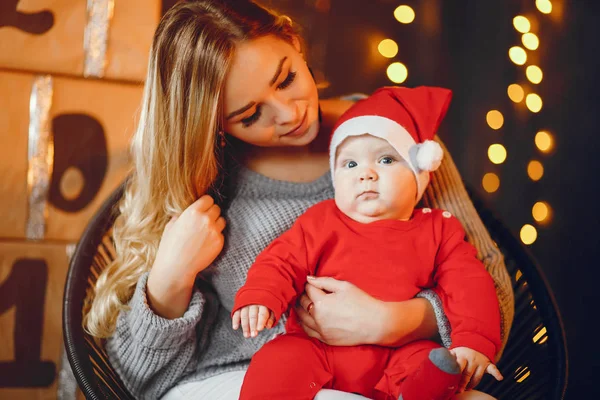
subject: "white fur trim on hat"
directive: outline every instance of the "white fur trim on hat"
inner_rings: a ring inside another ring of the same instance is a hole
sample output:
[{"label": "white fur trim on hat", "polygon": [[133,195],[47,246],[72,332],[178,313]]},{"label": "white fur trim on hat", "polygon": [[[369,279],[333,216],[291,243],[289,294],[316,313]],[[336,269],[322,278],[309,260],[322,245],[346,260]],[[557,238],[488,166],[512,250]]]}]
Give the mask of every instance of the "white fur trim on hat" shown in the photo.
[{"label": "white fur trim on hat", "polygon": [[443,156],[443,151],[441,147],[437,142],[431,140],[427,140],[415,146],[416,152],[415,159],[413,160],[415,164],[419,170],[424,171],[432,172],[438,169],[441,164]]},{"label": "white fur trim on hat", "polygon": [[334,178],[335,160],[338,146],[348,137],[366,134],[381,138],[389,142],[399,154],[407,162],[414,174],[417,182],[417,201],[420,199],[429,181],[429,172],[433,171],[439,167],[443,155],[443,151],[437,142],[428,140],[421,144],[417,144],[409,132],[397,122],[385,117],[372,115],[353,117],[339,125],[333,134],[331,141],[329,154],[332,179]]}]

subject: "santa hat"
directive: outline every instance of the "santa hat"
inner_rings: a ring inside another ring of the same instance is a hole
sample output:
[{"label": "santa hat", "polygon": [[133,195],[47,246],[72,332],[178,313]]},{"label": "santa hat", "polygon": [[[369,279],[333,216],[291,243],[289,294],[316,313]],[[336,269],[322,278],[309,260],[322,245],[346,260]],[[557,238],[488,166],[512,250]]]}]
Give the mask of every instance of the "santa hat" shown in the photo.
[{"label": "santa hat", "polygon": [[334,173],[335,159],[338,146],[348,137],[367,134],[384,139],[390,143],[407,162],[414,173],[417,183],[417,202],[421,197],[429,182],[431,172],[436,170],[441,163],[443,152],[439,144],[433,140],[437,130],[447,111],[452,95],[450,90],[442,88],[421,86],[416,88],[396,87],[384,87],[377,90],[369,97],[356,103],[340,117],[334,128],[330,144],[330,163],[332,178]]}]

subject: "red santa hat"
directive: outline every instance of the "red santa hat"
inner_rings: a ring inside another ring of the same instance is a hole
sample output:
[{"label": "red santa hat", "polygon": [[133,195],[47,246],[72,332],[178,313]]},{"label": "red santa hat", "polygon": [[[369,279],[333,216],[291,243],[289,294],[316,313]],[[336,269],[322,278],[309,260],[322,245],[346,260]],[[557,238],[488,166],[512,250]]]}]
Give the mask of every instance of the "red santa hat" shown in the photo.
[{"label": "red santa hat", "polygon": [[331,172],[333,177],[337,148],[347,137],[367,134],[387,140],[407,162],[414,173],[417,183],[417,202],[421,197],[429,182],[431,172],[436,170],[441,163],[443,152],[439,144],[433,140],[439,126],[447,111],[452,95],[450,90],[442,88],[421,86],[416,88],[396,87],[384,87],[377,90],[369,97],[356,103],[340,117],[334,128],[330,144],[330,162]]}]

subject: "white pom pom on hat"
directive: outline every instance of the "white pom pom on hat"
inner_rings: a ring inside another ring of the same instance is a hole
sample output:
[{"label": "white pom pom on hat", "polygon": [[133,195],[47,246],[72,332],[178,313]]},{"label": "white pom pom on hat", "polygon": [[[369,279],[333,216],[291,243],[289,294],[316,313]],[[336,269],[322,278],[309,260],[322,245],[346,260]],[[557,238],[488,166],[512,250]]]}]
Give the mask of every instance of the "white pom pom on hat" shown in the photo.
[{"label": "white pom pom on hat", "polygon": [[440,166],[443,156],[443,152],[439,144],[433,140],[439,126],[447,111],[452,95],[450,90],[442,88],[421,86],[416,88],[396,87],[384,87],[377,90],[369,97],[358,102],[342,115],[334,128],[330,144],[330,164],[332,177],[334,173],[335,159],[337,148],[347,137],[368,134],[387,140],[409,164],[415,176],[417,183],[417,201],[421,198],[429,182],[429,173],[434,171]]}]

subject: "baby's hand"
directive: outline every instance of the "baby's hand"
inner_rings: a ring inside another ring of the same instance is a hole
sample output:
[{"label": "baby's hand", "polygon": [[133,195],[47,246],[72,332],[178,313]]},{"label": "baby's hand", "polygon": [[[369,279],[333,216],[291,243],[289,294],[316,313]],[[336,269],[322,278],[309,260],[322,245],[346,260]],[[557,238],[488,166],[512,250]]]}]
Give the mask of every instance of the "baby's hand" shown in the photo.
[{"label": "baby's hand", "polygon": [[450,350],[450,352],[456,357],[462,373],[462,377],[459,386],[458,393],[475,388],[480,382],[484,374],[487,373],[491,375],[499,381],[503,380],[503,377],[497,367],[484,355],[472,349],[465,347],[458,347]]},{"label": "baby's hand", "polygon": [[235,311],[232,318],[232,326],[234,330],[237,330],[241,324],[245,338],[252,337],[256,337],[258,333],[263,330],[266,326],[269,330],[273,326],[275,319],[273,312],[266,307],[261,305],[249,305]]}]

